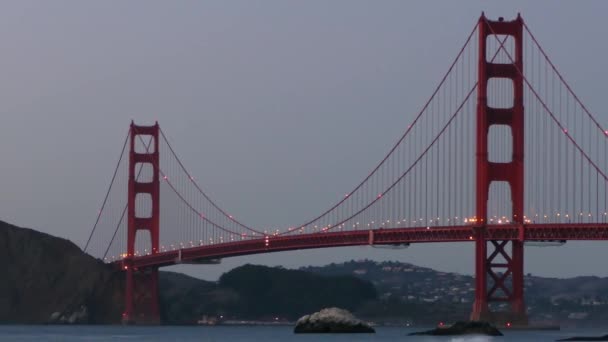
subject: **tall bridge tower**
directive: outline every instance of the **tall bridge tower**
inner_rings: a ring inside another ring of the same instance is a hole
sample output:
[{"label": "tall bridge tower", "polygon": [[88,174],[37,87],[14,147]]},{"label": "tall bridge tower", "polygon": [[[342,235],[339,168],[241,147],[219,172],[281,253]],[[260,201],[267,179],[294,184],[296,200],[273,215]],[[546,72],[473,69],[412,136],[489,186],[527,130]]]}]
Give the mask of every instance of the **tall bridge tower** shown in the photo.
[{"label": "tall bridge tower", "polygon": [[[140,270],[134,267],[131,262],[135,255],[135,242],[138,231],[145,231],[149,233],[151,244],[151,254],[157,254],[159,250],[160,189],[159,170],[159,126],[157,122],[154,126],[138,126],[131,122],[130,131],[130,140],[128,192],[127,255],[123,262],[126,275],[125,308],[122,319],[123,323],[154,324],[160,324],[158,285],[158,267],[153,267]],[[140,196],[144,198],[148,198],[151,203],[151,213],[147,215],[139,212],[137,204]],[[141,139],[141,135],[151,137],[150,144],[143,152],[136,151],[137,139]],[[147,182],[138,181],[138,175],[136,169],[140,170],[146,167],[152,171],[151,180]]]},{"label": "tall bridge tower", "polygon": [[[501,18],[497,21],[490,21],[482,14],[478,24],[479,37],[476,140],[476,223],[478,227],[476,232],[475,269],[476,282],[475,299],[472,315],[472,320],[504,321],[516,324],[527,324],[523,293],[524,227],[524,118],[523,95],[523,20],[519,15],[514,21],[505,21]],[[491,182],[507,182],[510,188],[512,207],[512,222],[519,226],[519,239],[512,241],[487,240],[485,232],[488,221],[488,201]],[[488,153],[488,136],[491,125],[505,125],[510,128],[512,135],[512,159],[508,162],[491,162]],[[493,78],[511,79],[513,87],[513,104],[511,108],[493,108],[488,106],[488,81]],[[514,63],[492,63],[487,60],[487,39],[496,39],[495,35],[510,36],[514,39]],[[510,312],[493,312],[489,305],[494,302],[505,302],[510,304]]]}]

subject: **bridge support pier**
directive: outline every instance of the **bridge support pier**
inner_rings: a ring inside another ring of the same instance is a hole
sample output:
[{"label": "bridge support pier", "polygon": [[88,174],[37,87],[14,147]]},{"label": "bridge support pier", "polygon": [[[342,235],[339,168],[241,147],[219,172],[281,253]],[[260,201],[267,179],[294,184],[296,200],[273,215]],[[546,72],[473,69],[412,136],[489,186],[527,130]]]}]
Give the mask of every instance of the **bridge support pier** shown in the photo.
[{"label": "bridge support pier", "polygon": [[[476,285],[475,300],[471,316],[471,320],[481,320],[503,325],[509,323],[513,325],[524,326],[528,324],[528,320],[523,295],[523,241],[506,241],[486,240],[482,238],[476,241],[476,266],[481,269],[476,271]],[[491,307],[490,303],[507,303],[510,307],[508,311],[501,311]],[[488,256],[488,242],[494,248]],[[485,230],[479,229],[483,235]],[[500,262],[497,258],[501,258]]]},{"label": "bridge support pier", "polygon": [[[475,299],[471,320],[484,320],[501,324],[527,325],[527,318],[524,300],[523,273],[524,249],[523,244],[524,230],[524,118],[523,95],[523,21],[519,15],[515,21],[488,21],[482,13],[478,25],[479,41],[477,103],[476,152],[476,216],[472,219],[475,223],[475,270],[476,282]],[[512,206],[512,222],[520,226],[520,239],[513,241],[490,240],[486,235],[488,197],[491,183],[496,181],[505,182],[510,185]],[[513,137],[512,158],[510,162],[491,162],[488,157],[488,142],[489,128],[493,125],[502,125],[509,126]],[[488,105],[487,90],[488,80],[492,78],[511,79],[513,86],[513,104],[511,108],[493,108]],[[487,39],[498,39],[495,35],[512,36],[514,43],[514,63],[493,63],[487,60]],[[497,309],[494,303],[507,303],[509,307],[507,311]]]},{"label": "bridge support pier", "polygon": [[[130,133],[129,174],[128,193],[127,255],[123,260],[123,269],[126,275],[125,286],[125,310],[121,321],[126,324],[160,324],[158,285],[158,268],[136,269],[132,263],[132,258],[137,254],[155,254],[159,252],[159,210],[160,202],[159,198],[160,192],[159,169],[159,127],[157,122],[154,126],[137,126],[131,122]],[[136,234],[140,230],[149,233],[151,244],[150,251],[135,251]],[[150,216],[142,216],[136,209],[136,202],[138,194],[150,197],[151,212]],[[140,136],[148,136],[152,139],[144,152],[137,152],[135,147],[138,139],[147,144]],[[144,175],[151,177],[151,181],[145,182],[137,180],[145,164],[152,171],[152,175]]]},{"label": "bridge support pier", "polygon": [[160,318],[158,284],[158,268],[153,268],[140,271],[129,268],[125,271],[126,276],[125,291],[125,311],[122,317],[122,323],[128,325],[134,324],[143,325],[156,325],[160,324]]}]

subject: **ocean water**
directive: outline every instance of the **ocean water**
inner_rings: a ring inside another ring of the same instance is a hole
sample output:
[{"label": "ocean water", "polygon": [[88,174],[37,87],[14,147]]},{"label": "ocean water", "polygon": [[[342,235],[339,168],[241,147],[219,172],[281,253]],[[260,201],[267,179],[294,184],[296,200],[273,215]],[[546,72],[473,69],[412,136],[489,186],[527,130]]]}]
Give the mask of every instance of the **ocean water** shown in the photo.
[{"label": "ocean water", "polygon": [[556,339],[579,335],[602,335],[608,333],[608,328],[604,331],[598,330],[526,331],[502,331],[506,335],[502,337],[471,336],[461,337],[446,337],[406,336],[411,332],[422,330],[418,328],[376,327],[376,334],[335,334],[331,335],[317,334],[293,334],[293,328],[288,326],[170,326],[148,327],[126,326],[0,326],[0,341],[150,341],[205,341],[349,341],[439,341],[462,342],[469,341],[476,342],[499,341],[555,341]]}]

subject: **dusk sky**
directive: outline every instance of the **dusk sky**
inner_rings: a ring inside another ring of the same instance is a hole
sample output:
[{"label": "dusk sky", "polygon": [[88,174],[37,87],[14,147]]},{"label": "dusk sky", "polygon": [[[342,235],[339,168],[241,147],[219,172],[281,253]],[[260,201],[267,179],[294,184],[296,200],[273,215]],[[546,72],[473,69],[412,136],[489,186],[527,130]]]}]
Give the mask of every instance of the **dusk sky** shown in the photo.
[{"label": "dusk sky", "polygon": [[[283,226],[314,217],[360,181],[391,147],[424,104],[483,11],[492,19],[502,16],[508,20],[520,14],[587,107],[608,127],[606,45],[608,1],[565,2],[545,1],[282,1],[41,1],[0,1],[0,157],[0,219],[16,225],[32,228],[84,244],[94,222],[131,120],[143,125],[158,121],[190,171],[221,206],[253,226]],[[397,260],[447,271],[473,274],[473,244],[423,244],[397,251],[360,247],[300,251],[225,259],[221,265],[173,268],[207,279],[216,279],[222,272],[239,265],[251,263],[296,267],[357,259]],[[546,276],[607,275],[608,242],[570,242],[559,248],[526,248],[525,272]]]}]

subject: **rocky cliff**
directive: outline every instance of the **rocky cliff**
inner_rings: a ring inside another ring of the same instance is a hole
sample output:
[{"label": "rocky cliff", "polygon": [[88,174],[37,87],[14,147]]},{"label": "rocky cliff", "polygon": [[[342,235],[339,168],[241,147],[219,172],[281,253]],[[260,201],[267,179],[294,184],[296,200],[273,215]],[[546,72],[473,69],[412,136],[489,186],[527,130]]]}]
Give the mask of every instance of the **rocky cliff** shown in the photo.
[{"label": "rocky cliff", "polygon": [[121,305],[114,305],[122,302],[122,294],[123,278],[109,266],[81,251],[79,247],[69,241],[29,229],[21,228],[0,221],[0,269],[2,273],[0,280],[0,323],[47,323],[52,317],[57,320],[77,320],[95,323],[117,323],[121,315]]}]

